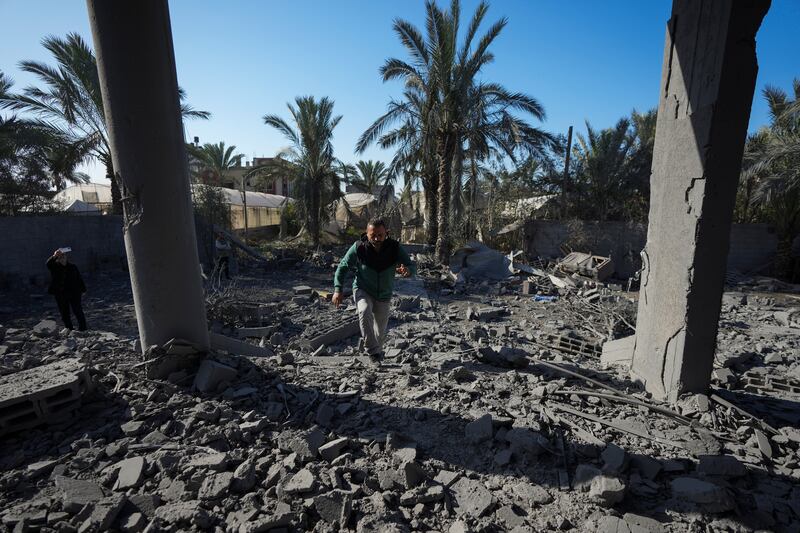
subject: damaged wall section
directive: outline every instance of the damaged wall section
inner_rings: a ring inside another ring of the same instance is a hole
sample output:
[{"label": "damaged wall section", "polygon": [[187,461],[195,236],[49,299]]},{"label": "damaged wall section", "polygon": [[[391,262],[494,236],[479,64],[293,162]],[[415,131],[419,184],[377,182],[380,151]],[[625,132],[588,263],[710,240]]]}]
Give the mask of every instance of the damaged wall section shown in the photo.
[{"label": "damaged wall section", "polygon": [[[641,266],[640,252],[644,247],[646,240],[647,225],[639,223],[582,221],[530,220],[525,227],[525,253],[530,257],[561,257],[560,245],[567,243],[574,249],[611,257],[614,261],[617,275],[623,278],[632,276]],[[728,256],[728,270],[744,273],[767,265],[775,255],[777,247],[777,236],[768,224],[732,224],[730,236],[730,248]],[[795,256],[800,255],[800,238],[794,242],[793,249]]]},{"label": "damaged wall section", "polygon": [[44,263],[57,247],[72,246],[71,261],[77,264],[84,275],[97,270],[125,269],[125,251],[121,229],[122,221],[120,216],[84,216],[58,215],[50,216],[0,217],[0,289],[33,285],[41,286],[49,282],[49,274]]}]

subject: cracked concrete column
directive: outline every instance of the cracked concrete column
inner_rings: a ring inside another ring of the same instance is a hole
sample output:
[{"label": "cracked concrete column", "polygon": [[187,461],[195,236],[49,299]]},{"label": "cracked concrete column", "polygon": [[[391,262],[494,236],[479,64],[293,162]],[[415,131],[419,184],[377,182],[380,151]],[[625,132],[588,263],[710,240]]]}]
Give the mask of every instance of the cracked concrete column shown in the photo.
[{"label": "cracked concrete column", "polygon": [[153,344],[161,345],[172,338],[183,338],[205,351],[209,345],[200,269],[189,189],[188,173],[169,14],[166,0],[87,0],[113,162],[118,183],[123,184],[124,235],[142,350]]},{"label": "cracked concrete column", "polygon": [[704,392],[709,384],[714,355],[734,204],[757,72],[755,35],[770,4],[769,0],[674,0],[666,36],[651,182],[651,198],[647,244],[642,254],[643,265],[632,373],[655,397],[673,400],[682,392]]}]

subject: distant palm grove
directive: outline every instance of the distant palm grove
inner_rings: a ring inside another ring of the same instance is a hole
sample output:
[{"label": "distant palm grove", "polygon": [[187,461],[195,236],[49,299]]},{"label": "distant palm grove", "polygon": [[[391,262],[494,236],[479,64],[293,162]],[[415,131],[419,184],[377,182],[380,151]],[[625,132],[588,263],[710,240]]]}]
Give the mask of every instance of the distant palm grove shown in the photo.
[{"label": "distant palm grove", "polygon": [[[427,241],[440,261],[447,261],[455,244],[493,235],[504,225],[531,217],[612,221],[646,222],[649,208],[649,187],[657,118],[656,110],[633,111],[610,127],[599,128],[586,122],[574,138],[542,128],[546,118],[545,105],[529,93],[537,88],[508,88],[483,76],[484,67],[495,59],[491,48],[507,25],[506,17],[487,22],[488,4],[481,2],[470,16],[463,18],[458,0],[445,7],[426,2],[424,31],[399,18],[392,28],[405,50],[404,57],[386,59],[378,72],[383,81],[400,80],[404,89],[387,103],[386,111],[367,126],[353,150],[357,157],[373,145],[386,150],[388,160],[347,162],[333,151],[334,132],[342,117],[336,114],[334,101],[326,96],[299,96],[282,111],[272,105],[263,110],[264,126],[278,131],[289,144],[283,151],[247,169],[245,178],[257,188],[278,178],[290,181],[296,202],[293,208],[304,233],[316,246],[330,214],[330,204],[343,195],[343,187],[376,195],[380,210],[388,214],[402,206],[421,212]],[[123,213],[125,190],[113,168],[94,51],[80,36],[70,33],[66,37],[46,36],[41,43],[52,57],[52,62],[20,61],[20,69],[35,76],[37,85],[15,90],[12,80],[0,70],[0,75],[0,173],[0,216],[51,210],[46,199],[69,184],[87,182],[89,177],[77,170],[90,160],[101,164],[112,187],[113,212]],[[800,230],[800,80],[795,80],[791,92],[769,86],[762,92],[771,110],[771,122],[748,139],[735,214],[736,222],[767,222],[775,227],[780,243],[776,268],[788,275],[792,242]],[[243,162],[234,145],[219,143],[186,144],[194,181],[214,187]],[[209,119],[211,114],[182,104],[183,119]],[[524,201],[539,198],[535,214]]]}]

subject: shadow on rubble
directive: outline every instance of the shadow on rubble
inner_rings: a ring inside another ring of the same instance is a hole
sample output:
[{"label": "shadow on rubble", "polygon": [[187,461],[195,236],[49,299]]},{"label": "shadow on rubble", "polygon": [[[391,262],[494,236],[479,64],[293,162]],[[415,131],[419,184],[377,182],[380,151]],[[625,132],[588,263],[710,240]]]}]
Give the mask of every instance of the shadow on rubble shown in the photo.
[{"label": "shadow on rubble", "polygon": [[[666,524],[672,520],[669,513],[706,512],[710,520],[721,517],[747,527],[772,527],[776,521],[757,509],[752,490],[759,483],[744,479],[706,478],[716,483],[706,487],[703,475],[693,472],[691,454],[678,452],[678,460],[660,461],[637,449],[626,450],[625,473],[603,472],[613,478],[621,477],[625,485],[617,493],[613,482],[596,490],[590,476],[599,476],[602,471],[588,465],[599,459],[604,447],[573,439],[569,433],[542,426],[538,415],[529,415],[512,433],[514,418],[499,403],[483,408],[493,413],[493,428],[488,433],[475,425],[476,421],[440,407],[434,395],[392,399],[387,403],[364,399],[361,394],[328,392],[284,382],[248,361],[243,361],[239,374],[248,376],[248,381],[272,381],[270,387],[246,401],[245,407],[274,420],[276,403],[284,404],[274,433],[280,444],[282,430],[305,431],[307,436],[316,425],[326,433],[325,443],[343,437],[361,442],[360,446],[346,446],[339,454],[353,453],[353,458],[368,456],[378,473],[383,469],[403,472],[402,463],[414,457],[420,466],[425,462],[426,477],[433,478],[442,470],[473,472],[477,474],[512,478],[512,483],[529,482],[546,488],[553,493],[572,485],[579,492],[581,482],[594,496],[593,501],[622,512],[628,511]],[[476,362],[460,364],[474,372],[506,374],[509,370]],[[548,379],[564,377],[548,368],[533,364],[517,372],[539,374]],[[622,390],[635,385],[610,378],[607,374],[595,372],[590,375]],[[767,482],[782,482],[791,487],[796,481],[787,476],[758,472],[753,475],[768,476]],[[685,478],[689,495],[680,498],[671,482],[677,478]],[[428,407],[402,406],[403,401],[430,402]],[[785,401],[784,409],[797,411],[799,404]],[[692,491],[698,491],[702,503],[692,502]],[[278,382],[284,390],[280,398],[275,391]],[[580,464],[587,482],[576,469]],[[469,399],[475,400],[479,392],[474,391]],[[589,376],[586,369],[573,369]],[[477,436],[478,443],[467,435]],[[500,393],[501,400],[509,397]]]}]

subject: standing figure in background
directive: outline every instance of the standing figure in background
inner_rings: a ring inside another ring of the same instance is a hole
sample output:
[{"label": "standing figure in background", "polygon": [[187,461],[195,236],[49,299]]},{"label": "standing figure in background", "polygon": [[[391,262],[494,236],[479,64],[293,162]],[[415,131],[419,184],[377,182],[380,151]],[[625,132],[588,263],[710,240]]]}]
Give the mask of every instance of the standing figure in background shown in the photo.
[{"label": "standing figure in background", "polygon": [[230,262],[231,246],[227,239],[226,239],[222,233],[217,233],[217,237],[215,242],[215,246],[217,258],[216,270],[220,273],[220,277],[224,274],[226,279],[230,280],[229,267]]},{"label": "standing figure in background", "polygon": [[87,330],[86,320],[82,308],[81,295],[87,291],[77,266],[69,262],[67,254],[70,249],[58,248],[47,261],[46,265],[51,275],[51,282],[48,292],[54,296],[65,327],[71,330],[74,329],[70,313],[70,308],[78,321],[78,330],[83,331]]}]

